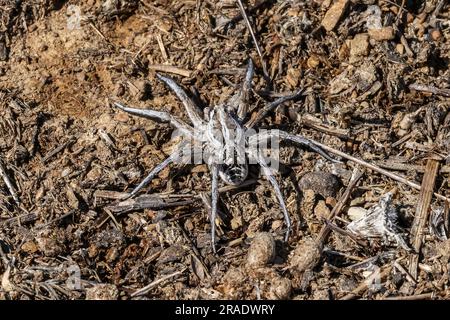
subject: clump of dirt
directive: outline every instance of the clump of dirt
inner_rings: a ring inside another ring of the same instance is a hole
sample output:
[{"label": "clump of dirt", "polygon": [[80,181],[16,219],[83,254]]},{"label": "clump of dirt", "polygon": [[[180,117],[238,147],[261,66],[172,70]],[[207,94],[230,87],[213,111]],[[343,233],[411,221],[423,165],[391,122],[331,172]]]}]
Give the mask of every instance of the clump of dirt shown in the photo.
[{"label": "clump of dirt", "polygon": [[[245,7],[263,54],[262,61],[235,1],[130,1],[126,0],[38,1],[0,0],[0,243],[0,299],[315,299],[411,297],[448,299],[448,209],[450,161],[449,5],[441,0],[420,2],[327,0],[305,1],[245,1]],[[315,140],[409,180],[408,186],[343,157],[340,163],[325,160],[312,150],[282,143],[279,151],[281,163],[277,178],[293,224],[290,238],[285,242],[286,225],[275,192],[256,166],[251,166],[247,184],[222,193],[217,221],[218,253],[212,253],[208,204],[211,181],[207,165],[189,166],[174,165],[161,171],[143,193],[132,199],[123,199],[155,166],[165,160],[178,142],[169,125],[131,116],[112,107],[112,102],[167,112],[189,122],[181,103],[156,77],[156,72],[167,73],[180,83],[202,110],[223,102],[239,88],[250,56],[257,66],[247,119],[276,98],[303,89],[301,98],[278,107],[263,122],[261,128],[277,128]],[[395,187],[392,205],[398,213],[398,229],[411,247],[419,233],[424,235],[418,255],[399,246],[395,247],[376,239],[359,238],[346,229],[356,211],[348,208],[370,208]],[[410,186],[421,185],[429,161],[438,163],[432,191],[440,195],[420,212],[425,197]],[[366,171],[358,184],[347,190],[354,168]],[[379,286],[361,286],[380,273]],[[425,212],[425,224],[413,218]]]}]

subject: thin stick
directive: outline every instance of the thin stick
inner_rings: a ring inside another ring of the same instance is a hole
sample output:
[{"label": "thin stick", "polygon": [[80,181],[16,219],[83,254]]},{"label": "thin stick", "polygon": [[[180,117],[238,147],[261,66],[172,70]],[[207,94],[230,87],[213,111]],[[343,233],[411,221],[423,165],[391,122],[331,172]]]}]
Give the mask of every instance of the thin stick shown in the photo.
[{"label": "thin stick", "polygon": [[100,30],[91,22],[89,24],[96,32],[102,39],[106,40],[106,38]]},{"label": "thin stick", "polygon": [[178,221],[176,221],[176,224],[181,232],[186,241],[190,244],[190,248],[192,252],[193,258],[197,259],[197,260],[201,265],[204,272],[209,279],[211,276],[206,266],[205,262],[204,262],[200,253],[197,248],[193,243],[190,237],[189,237],[184,229]]},{"label": "thin stick", "polygon": [[410,85],[409,84],[409,89],[419,91],[431,93],[437,95],[441,95],[445,97],[450,97],[450,89],[441,89],[431,85],[423,85],[415,83]]},{"label": "thin stick", "polygon": [[[405,184],[417,190],[421,191],[421,186],[417,184],[406,179],[406,178],[388,171],[383,169],[378,166],[369,163],[363,160],[356,158],[338,150],[323,144],[311,139],[308,139],[318,146],[327,151],[334,154],[364,166],[377,172],[387,176],[394,180]],[[434,193],[434,196],[439,199],[442,200],[450,201],[450,199],[438,193]]]},{"label": "thin stick", "polygon": [[393,267],[389,266],[379,273],[375,272],[367,279],[365,280],[356,288],[350,293],[340,299],[341,300],[350,300],[362,295],[369,287],[377,277],[381,281],[385,279],[390,273],[392,268]]},{"label": "thin stick", "polygon": [[410,282],[416,285],[417,283],[417,282],[406,269],[396,261],[394,263],[394,267],[396,267],[401,273],[405,275],[406,279]]},{"label": "thin stick", "polygon": [[339,137],[340,138],[346,140],[351,140],[348,130],[340,129],[331,127],[308,118],[297,115],[296,120],[298,120],[304,125],[310,128],[312,128],[320,132]]},{"label": "thin stick", "polygon": [[[229,20],[217,26],[213,29],[213,32],[216,32],[222,29],[231,24],[235,24],[236,23],[242,19],[242,14],[238,14]],[[263,0],[253,6],[253,7],[249,7],[248,12],[251,13],[257,10],[268,2],[268,0]]]},{"label": "thin stick", "polygon": [[[351,179],[344,193],[340,198],[330,213],[329,217],[326,219],[331,221],[331,220],[338,215],[339,215],[349,198],[353,190],[360,179],[363,176],[363,172],[360,172],[356,167],[352,174]],[[327,224],[322,227],[319,233],[318,238],[318,242],[323,244],[325,241],[331,230],[329,225]]]},{"label": "thin stick", "polygon": [[425,293],[416,295],[408,296],[393,296],[384,298],[383,300],[400,300],[404,301],[411,300],[418,300],[433,299],[437,295],[433,292],[429,293]]},{"label": "thin stick", "polygon": [[263,69],[264,76],[268,79],[269,79],[269,77],[264,59],[263,60],[263,55],[261,50],[259,46],[255,35],[250,22],[246,13],[245,9],[241,0],[237,0],[238,5],[245,22],[248,28],[256,48],[258,54],[260,58],[262,67]]},{"label": "thin stick", "polygon": [[159,47],[164,60],[167,61],[168,61],[168,55],[163,42],[162,37],[160,33],[159,32],[156,36],[157,42]]},{"label": "thin stick", "polygon": [[75,214],[76,210],[74,209],[64,214],[63,215],[48,222],[38,226],[34,229],[39,230],[40,230],[45,228],[50,225],[54,223],[62,220],[66,218]]},{"label": "thin stick", "polygon": [[167,280],[180,275],[187,269],[185,267],[183,270],[175,272],[152,282],[148,285],[138,290],[131,294],[131,297],[134,297],[146,294],[148,292],[159,284]]},{"label": "thin stick", "polygon": [[416,212],[411,230],[411,235],[412,243],[415,253],[410,258],[409,272],[414,279],[417,280],[417,271],[419,255],[424,234],[425,225],[428,219],[432,197],[439,166],[439,162],[434,159],[429,159],[427,162],[426,168],[422,183],[419,199],[417,206]]},{"label": "thin stick", "polygon": [[6,172],[6,171],[1,161],[0,162],[0,175],[1,177],[4,181],[8,189],[14,200],[18,205],[20,204],[20,200],[10,179]]},{"label": "thin stick", "polygon": [[75,138],[71,138],[66,142],[60,145],[56,148],[48,153],[41,161],[43,162],[41,163],[45,163],[51,158],[63,150],[71,144],[75,142]]},{"label": "thin stick", "polygon": [[170,73],[180,75],[184,77],[190,77],[192,72],[192,71],[174,66],[169,65],[155,64],[154,65],[150,65],[149,64],[148,69],[156,71]]},{"label": "thin stick", "polygon": [[[120,200],[130,195],[130,193],[126,192],[122,192],[107,190],[97,190],[93,193],[95,197],[100,198]],[[259,181],[255,179],[250,179],[245,181],[241,184],[237,186],[231,185],[226,185],[219,188],[219,193],[223,193],[245,187],[247,187]],[[178,195],[159,193],[161,194],[153,194],[156,196],[163,198],[174,198],[176,199],[193,198],[196,200],[201,200],[201,196],[198,194],[192,194]]]}]

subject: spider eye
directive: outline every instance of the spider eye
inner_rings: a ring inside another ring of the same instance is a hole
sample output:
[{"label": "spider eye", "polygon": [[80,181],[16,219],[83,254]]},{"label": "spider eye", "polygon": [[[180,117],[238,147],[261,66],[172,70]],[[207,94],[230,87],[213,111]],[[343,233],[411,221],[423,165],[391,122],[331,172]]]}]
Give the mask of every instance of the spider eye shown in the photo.
[{"label": "spider eye", "polygon": [[230,185],[238,185],[242,183],[246,178],[248,173],[248,168],[246,164],[235,164],[231,165],[222,165],[221,170],[220,168],[219,174],[222,180],[226,183]]}]

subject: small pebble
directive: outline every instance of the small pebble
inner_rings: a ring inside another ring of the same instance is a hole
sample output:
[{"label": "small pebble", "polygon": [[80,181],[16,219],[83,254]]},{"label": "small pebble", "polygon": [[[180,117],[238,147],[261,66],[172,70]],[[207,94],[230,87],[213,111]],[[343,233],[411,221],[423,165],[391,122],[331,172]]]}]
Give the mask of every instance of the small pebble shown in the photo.
[{"label": "small pebble", "polygon": [[324,27],[326,31],[330,31],[334,29],[344,14],[348,6],[350,1],[348,0],[338,0],[333,3],[333,4],[328,10],[325,15],[321,23],[323,27]]},{"label": "small pebble", "polygon": [[383,27],[379,29],[368,29],[368,32],[371,38],[377,41],[393,40],[395,37],[395,32],[393,28],[394,27]]},{"label": "small pebble", "polygon": [[350,220],[353,221],[360,219],[360,218],[366,214],[367,214],[367,210],[361,207],[350,207],[348,210],[347,214]]},{"label": "small pebble", "polygon": [[355,35],[354,39],[350,41],[350,63],[355,62],[359,60],[363,57],[369,54],[369,35],[367,34],[358,34],[356,35]]},{"label": "small pebble", "polygon": [[320,220],[324,219],[328,219],[330,215],[330,210],[327,206],[324,200],[319,200],[314,210],[315,217]]},{"label": "small pebble", "polygon": [[271,234],[266,232],[262,232],[257,234],[256,234],[251,243],[250,247],[248,251],[247,260],[247,266],[263,266],[271,262],[275,258],[276,250],[275,240]]},{"label": "small pebble", "polygon": [[308,189],[312,190],[317,194],[319,194],[325,198],[330,197],[335,197],[341,186],[339,179],[334,175],[330,173],[324,172],[312,172],[306,174],[300,179],[299,186],[302,191],[308,190]]},{"label": "small pebble", "polygon": [[439,29],[433,29],[430,34],[432,39],[435,41],[439,41],[442,37],[442,34]]},{"label": "small pebble", "polygon": [[39,249],[35,242],[33,241],[26,241],[21,247],[22,250],[27,253],[32,254],[38,251]]},{"label": "small pebble", "polygon": [[396,45],[396,49],[399,54],[402,55],[404,54],[404,49],[405,49],[403,45],[400,43]]},{"label": "small pebble", "polygon": [[313,69],[319,66],[320,62],[319,58],[316,55],[312,55],[308,58],[307,62],[307,66],[311,69]]}]

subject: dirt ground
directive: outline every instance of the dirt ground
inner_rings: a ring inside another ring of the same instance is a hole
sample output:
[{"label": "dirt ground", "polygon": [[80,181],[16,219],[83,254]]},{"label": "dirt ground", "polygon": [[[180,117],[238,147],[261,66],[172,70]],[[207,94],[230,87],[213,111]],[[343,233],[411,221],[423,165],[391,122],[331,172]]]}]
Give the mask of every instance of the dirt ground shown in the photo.
[{"label": "dirt ground", "polygon": [[[449,197],[450,167],[450,5],[445,1],[357,0],[273,1],[244,1],[263,54],[268,76],[235,1],[93,0],[71,1],[43,0],[28,1],[0,0],[0,164],[3,172],[0,182],[0,299],[300,299],[449,299],[450,241],[448,237],[449,207],[442,198]],[[210,193],[210,176],[207,166],[173,166],[162,171],[138,199],[120,203],[120,196],[132,190],[153,167],[169,155],[174,145],[171,126],[132,116],[113,108],[110,101],[119,101],[133,107],[167,111],[188,121],[178,98],[154,77],[157,71],[174,77],[202,107],[216,105],[230,96],[242,81],[249,56],[257,64],[250,116],[277,96],[303,88],[305,93],[298,101],[287,103],[268,116],[260,127],[281,129],[313,139],[422,186],[421,192],[372,169],[341,157],[342,163],[328,162],[312,151],[287,144],[280,151],[284,165],[276,175],[293,222],[293,231],[287,243],[283,241],[285,226],[282,212],[270,183],[252,165],[247,184],[221,192],[217,255],[212,253],[208,212],[201,199]],[[351,233],[347,227],[356,215],[376,206],[388,191],[394,195],[389,206],[397,216],[394,236],[368,237]],[[354,186],[350,182],[354,169],[364,174]],[[326,222],[332,230],[321,239]]]}]

